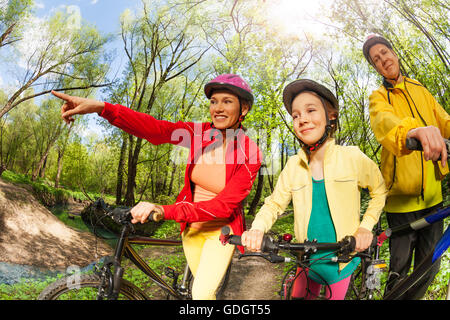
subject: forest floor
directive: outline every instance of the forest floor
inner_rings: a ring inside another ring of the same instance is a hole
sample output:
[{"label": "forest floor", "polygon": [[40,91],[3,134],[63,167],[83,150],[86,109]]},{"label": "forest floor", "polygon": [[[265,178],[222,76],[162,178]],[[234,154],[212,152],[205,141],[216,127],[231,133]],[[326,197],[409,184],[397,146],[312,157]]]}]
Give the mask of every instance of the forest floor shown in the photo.
[{"label": "forest floor", "polygon": [[[97,248],[95,255],[110,255],[113,251],[108,245],[88,232],[81,232],[67,226],[36,200],[26,186],[13,184],[0,179],[0,227],[3,231],[0,237],[0,261],[22,265],[31,265],[46,268],[64,268],[72,264],[85,265],[96,260],[92,251],[93,246]],[[273,264],[261,258],[255,257],[240,258],[236,249],[233,259],[229,282],[223,295],[216,298],[226,300],[274,300],[279,299],[278,293],[282,276],[283,264]],[[182,247],[148,247],[140,249],[139,253],[145,260],[155,260],[170,254],[176,257],[183,257]],[[72,201],[66,207],[68,216],[78,216],[84,208],[85,204]],[[165,299],[162,290],[158,289],[151,293],[154,299]],[[52,259],[47,258],[52,255]]]}]

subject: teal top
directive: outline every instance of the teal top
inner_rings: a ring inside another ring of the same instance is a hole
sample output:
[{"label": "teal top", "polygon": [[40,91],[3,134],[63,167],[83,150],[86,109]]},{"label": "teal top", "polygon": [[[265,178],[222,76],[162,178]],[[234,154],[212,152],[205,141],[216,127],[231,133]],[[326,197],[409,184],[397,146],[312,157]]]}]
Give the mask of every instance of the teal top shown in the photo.
[{"label": "teal top", "polygon": [[[324,180],[315,180],[313,177],[312,207],[307,234],[309,240],[317,239],[318,243],[327,243],[336,242],[336,234],[327,199]],[[311,263],[310,270],[307,276],[319,284],[332,284],[340,281],[348,277],[354,272],[360,261],[360,258],[353,259],[343,270],[339,271],[339,264],[328,260],[336,255],[331,251],[319,251],[310,255]],[[316,260],[324,257],[325,260]]]}]

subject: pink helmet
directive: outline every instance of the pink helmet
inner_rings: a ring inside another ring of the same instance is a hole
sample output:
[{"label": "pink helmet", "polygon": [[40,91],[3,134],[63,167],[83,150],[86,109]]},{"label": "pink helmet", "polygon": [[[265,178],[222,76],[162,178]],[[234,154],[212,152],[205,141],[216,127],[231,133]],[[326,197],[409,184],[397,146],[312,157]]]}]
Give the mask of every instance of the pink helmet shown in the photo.
[{"label": "pink helmet", "polygon": [[204,90],[205,94],[208,99],[211,98],[212,93],[214,89],[227,89],[237,95],[238,97],[249,101],[251,107],[253,103],[254,99],[251,88],[239,75],[233,74],[222,74],[212,80],[205,85]]}]

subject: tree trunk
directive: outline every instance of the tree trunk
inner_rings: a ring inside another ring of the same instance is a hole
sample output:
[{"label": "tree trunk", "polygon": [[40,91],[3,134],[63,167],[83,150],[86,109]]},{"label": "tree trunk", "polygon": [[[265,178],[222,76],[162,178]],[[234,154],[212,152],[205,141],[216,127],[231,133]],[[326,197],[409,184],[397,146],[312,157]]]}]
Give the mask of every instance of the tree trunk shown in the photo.
[{"label": "tree trunk", "polygon": [[262,173],[263,168],[261,167],[259,170],[258,175],[258,179],[256,191],[255,195],[252,201],[249,209],[247,214],[252,216],[255,214],[256,208],[258,204],[262,194],[262,191],[264,183],[264,176]]},{"label": "tree trunk", "polygon": [[58,152],[57,169],[57,173],[55,179],[55,188],[58,188],[61,176],[63,165],[63,159],[65,151],[67,146],[68,140],[72,130],[73,126],[74,125],[70,125],[68,130],[62,146],[58,148]]},{"label": "tree trunk", "polygon": [[41,178],[45,178],[45,174],[48,157],[48,153],[44,160],[44,162],[40,170],[39,171],[39,177]]},{"label": "tree trunk", "polygon": [[137,173],[137,165],[142,144],[142,138],[137,138],[135,147],[133,152],[132,143],[130,143],[130,148],[128,166],[128,170],[127,189],[125,197],[125,205],[130,206],[134,206],[135,202],[134,190],[136,185],[135,181]]},{"label": "tree trunk", "polygon": [[172,171],[171,178],[169,184],[167,195],[170,196],[172,194],[173,184],[175,178],[176,172],[176,161],[174,161],[172,165]]},{"label": "tree trunk", "polygon": [[6,167],[4,164],[0,164],[0,178],[5,170],[6,171],[7,168]]},{"label": "tree trunk", "polygon": [[50,151],[51,147],[53,143],[49,143],[45,151],[37,165],[34,170],[32,174],[31,181],[35,181],[37,178],[43,166]]},{"label": "tree trunk", "polygon": [[58,149],[57,169],[57,171],[55,179],[55,188],[59,188],[59,183],[61,175],[63,164],[63,158],[64,150]]},{"label": "tree trunk", "polygon": [[120,156],[119,161],[117,172],[116,196],[116,204],[118,205],[122,203],[122,195],[123,179],[125,163],[125,158],[126,152],[128,145],[128,139],[124,136],[120,152]]}]

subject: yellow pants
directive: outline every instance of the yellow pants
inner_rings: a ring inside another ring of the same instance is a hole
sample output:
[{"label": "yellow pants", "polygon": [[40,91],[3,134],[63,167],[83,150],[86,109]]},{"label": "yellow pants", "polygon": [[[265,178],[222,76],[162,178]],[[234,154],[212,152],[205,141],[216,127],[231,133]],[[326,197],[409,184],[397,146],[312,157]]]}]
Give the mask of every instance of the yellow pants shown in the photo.
[{"label": "yellow pants", "polygon": [[221,230],[203,231],[187,227],[182,234],[183,249],[189,266],[194,278],[192,289],[192,296],[193,300],[216,300],[216,292],[221,281],[224,276],[231,261],[235,247],[234,245],[227,244],[223,246],[219,239]]}]

